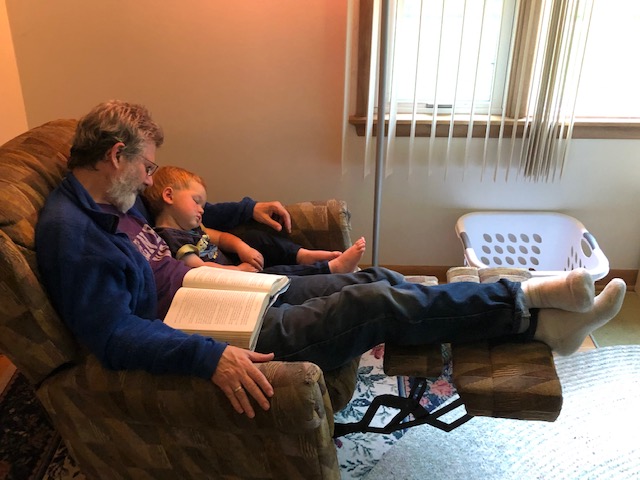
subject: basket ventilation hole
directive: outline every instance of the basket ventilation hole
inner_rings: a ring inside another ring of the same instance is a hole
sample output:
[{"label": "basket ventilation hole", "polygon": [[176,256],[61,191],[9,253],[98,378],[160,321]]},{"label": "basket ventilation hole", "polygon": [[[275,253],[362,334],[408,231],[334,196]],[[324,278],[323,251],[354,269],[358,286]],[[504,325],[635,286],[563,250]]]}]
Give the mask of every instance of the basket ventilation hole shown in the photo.
[{"label": "basket ventilation hole", "polygon": [[525,259],[526,258],[520,257],[518,257],[518,262],[522,265],[526,265],[527,263]]},{"label": "basket ventilation hole", "polygon": [[502,260],[498,257],[494,257],[493,259],[495,264],[498,265],[502,265]]},{"label": "basket ventilation hole", "polygon": [[542,243],[542,237],[538,234],[533,234],[533,240],[537,243]]},{"label": "basket ventilation hole", "polygon": [[481,261],[482,261],[484,265],[489,265],[490,263],[489,259],[486,257],[481,257]]},{"label": "basket ventilation hole", "polygon": [[529,237],[525,234],[521,234],[520,236],[523,242],[528,243],[530,242]]},{"label": "basket ventilation hole", "polygon": [[496,240],[501,243],[504,243],[505,240],[503,235],[501,234],[496,234]]},{"label": "basket ventilation hole", "polygon": [[530,257],[530,262],[534,265],[538,266],[539,264],[539,262],[537,258],[535,257]]},{"label": "basket ventilation hole", "polygon": [[493,241],[491,236],[490,235],[485,233],[483,236],[484,240],[488,243],[491,243]]},{"label": "basket ventilation hole", "polygon": [[491,253],[491,250],[488,246],[484,245],[482,247],[482,251],[487,254]]},{"label": "basket ventilation hole", "polygon": [[585,257],[590,258],[593,253],[593,251],[591,247],[587,241],[583,238],[582,240],[581,238],[581,247],[583,254],[584,252]]},{"label": "basket ventilation hole", "polygon": [[519,246],[519,249],[522,254],[526,254],[528,253],[528,249],[524,246],[523,245]]},{"label": "basket ventilation hole", "polygon": [[496,253],[501,254],[505,253],[504,252],[503,248],[500,246],[496,245],[495,249]]},{"label": "basket ventilation hole", "polygon": [[508,234],[509,241],[514,242],[518,241],[517,240],[517,238],[514,234],[510,233],[511,234]]},{"label": "basket ventilation hole", "polygon": [[539,255],[541,252],[540,248],[534,245],[534,246],[531,247],[532,252],[536,254],[537,255]]},{"label": "basket ventilation hole", "polygon": [[512,257],[506,257],[506,262],[510,265],[514,265],[515,263]]}]

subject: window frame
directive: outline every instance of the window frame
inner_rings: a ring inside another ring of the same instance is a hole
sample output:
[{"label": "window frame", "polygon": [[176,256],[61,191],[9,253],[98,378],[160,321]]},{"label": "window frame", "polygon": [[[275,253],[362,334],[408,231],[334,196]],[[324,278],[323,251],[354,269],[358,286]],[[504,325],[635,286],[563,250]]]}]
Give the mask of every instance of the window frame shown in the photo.
[{"label": "window frame", "polygon": [[[356,85],[355,112],[349,118],[349,123],[354,125],[358,136],[366,136],[367,114],[367,105],[369,93],[371,42],[373,23],[373,0],[360,0],[358,16],[357,78]],[[640,139],[640,118],[586,117],[575,117],[572,138],[577,139]],[[521,77],[530,78],[532,74],[534,54],[533,47],[525,51],[527,28],[537,28],[542,15],[541,2],[523,2],[516,23],[516,33],[510,82],[518,82]],[[525,124],[525,119],[518,119],[518,114],[515,110],[516,105],[524,106],[525,102],[518,102],[517,96],[511,93],[507,99],[507,106],[504,135],[511,135],[512,129],[516,125],[516,136],[520,136]],[[488,137],[495,138],[499,136],[501,117],[474,114],[472,137],[482,138],[486,136],[487,121],[492,122]],[[434,117],[429,114],[416,114],[415,137],[430,137]],[[411,135],[412,114],[398,113],[395,136],[406,137]],[[453,137],[467,137],[470,115],[456,114],[453,123]],[[448,137],[451,116],[446,114],[437,114],[435,137]],[[373,135],[377,133],[377,117],[373,119]],[[509,92],[518,91],[510,87]],[[388,116],[386,124],[388,129]]]}]

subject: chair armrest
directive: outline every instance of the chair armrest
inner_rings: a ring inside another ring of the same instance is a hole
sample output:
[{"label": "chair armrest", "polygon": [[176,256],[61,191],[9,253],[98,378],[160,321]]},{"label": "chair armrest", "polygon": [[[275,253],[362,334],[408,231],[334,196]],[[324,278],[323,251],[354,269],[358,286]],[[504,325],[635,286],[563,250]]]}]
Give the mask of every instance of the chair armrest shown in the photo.
[{"label": "chair armrest", "polygon": [[243,415],[237,414],[222,391],[209,380],[193,377],[173,375],[152,375],[143,371],[113,371],[104,368],[94,356],[89,355],[86,362],[59,373],[43,383],[36,393],[52,415],[66,416],[68,405],[56,403],[69,396],[77,397],[84,405],[93,405],[94,412],[88,416],[96,418],[115,418],[127,422],[171,425],[177,427],[200,426],[230,430],[245,428],[275,428],[282,431],[297,432],[315,428],[323,421],[332,421],[333,415],[322,372],[316,365],[309,362],[270,362],[257,365],[274,387],[270,410],[265,412],[256,405],[256,418],[252,420]]},{"label": "chair armrest", "polygon": [[103,368],[94,356],[89,355],[86,362],[52,376],[41,385],[36,393],[81,469],[90,478],[113,478],[116,472],[126,478],[137,478],[141,472],[153,472],[153,478],[288,478],[339,479],[340,473],[333,438],[333,416],[320,368],[307,362],[269,362],[259,366],[275,388],[269,412],[256,407],[256,417],[251,419],[234,411],[229,401],[219,388],[206,379],[173,375],[151,375],[142,371],[113,371]]}]

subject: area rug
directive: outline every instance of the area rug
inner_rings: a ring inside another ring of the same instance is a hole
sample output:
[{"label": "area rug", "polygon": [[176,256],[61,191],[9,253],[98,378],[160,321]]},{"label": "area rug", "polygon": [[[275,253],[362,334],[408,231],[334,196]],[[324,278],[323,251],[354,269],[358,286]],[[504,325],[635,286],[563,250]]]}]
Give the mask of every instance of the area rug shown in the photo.
[{"label": "area rug", "polygon": [[0,480],[13,480],[42,479],[60,442],[60,437],[53,428],[45,411],[35,396],[34,390],[21,373],[15,372],[6,387],[0,394]]},{"label": "area rug", "polygon": [[364,479],[371,480],[396,478],[406,480],[430,478],[441,480],[481,478],[488,480],[506,479],[535,480],[545,479],[564,480],[591,479],[624,480],[640,477],[640,442],[637,437],[640,430],[640,346],[614,346],[589,351],[556,360],[557,370],[563,386],[564,404],[559,418],[554,423],[476,417],[448,434],[425,426],[412,428],[390,448]]},{"label": "area rug", "polygon": [[[407,396],[413,381],[412,377],[390,377],[384,374],[383,365],[384,345],[380,345],[362,355],[359,367],[356,390],[352,399],[345,409],[335,415],[335,422],[350,423],[359,421],[367,410],[375,397],[382,394],[389,394]],[[335,439],[342,480],[352,480],[364,478],[386,452],[394,446],[407,430],[399,430],[391,434],[367,433],[351,433]],[[420,402],[423,407],[429,411],[435,410],[457,396],[451,380],[451,369],[450,350],[448,346],[443,347],[444,368],[441,376],[427,381],[426,390]],[[398,410],[387,407],[380,407],[370,425],[377,427],[383,427],[397,414]]]}]

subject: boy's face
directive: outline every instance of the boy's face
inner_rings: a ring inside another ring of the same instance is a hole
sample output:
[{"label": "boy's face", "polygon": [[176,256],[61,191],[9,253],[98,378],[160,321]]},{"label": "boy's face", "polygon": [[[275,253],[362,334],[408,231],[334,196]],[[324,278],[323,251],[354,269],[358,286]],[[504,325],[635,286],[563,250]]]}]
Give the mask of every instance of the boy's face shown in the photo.
[{"label": "boy's face", "polygon": [[204,207],[206,200],[206,190],[199,182],[191,181],[187,189],[174,189],[173,194],[173,203],[171,209],[172,215],[175,221],[182,230],[190,230],[195,228],[201,224]]}]

